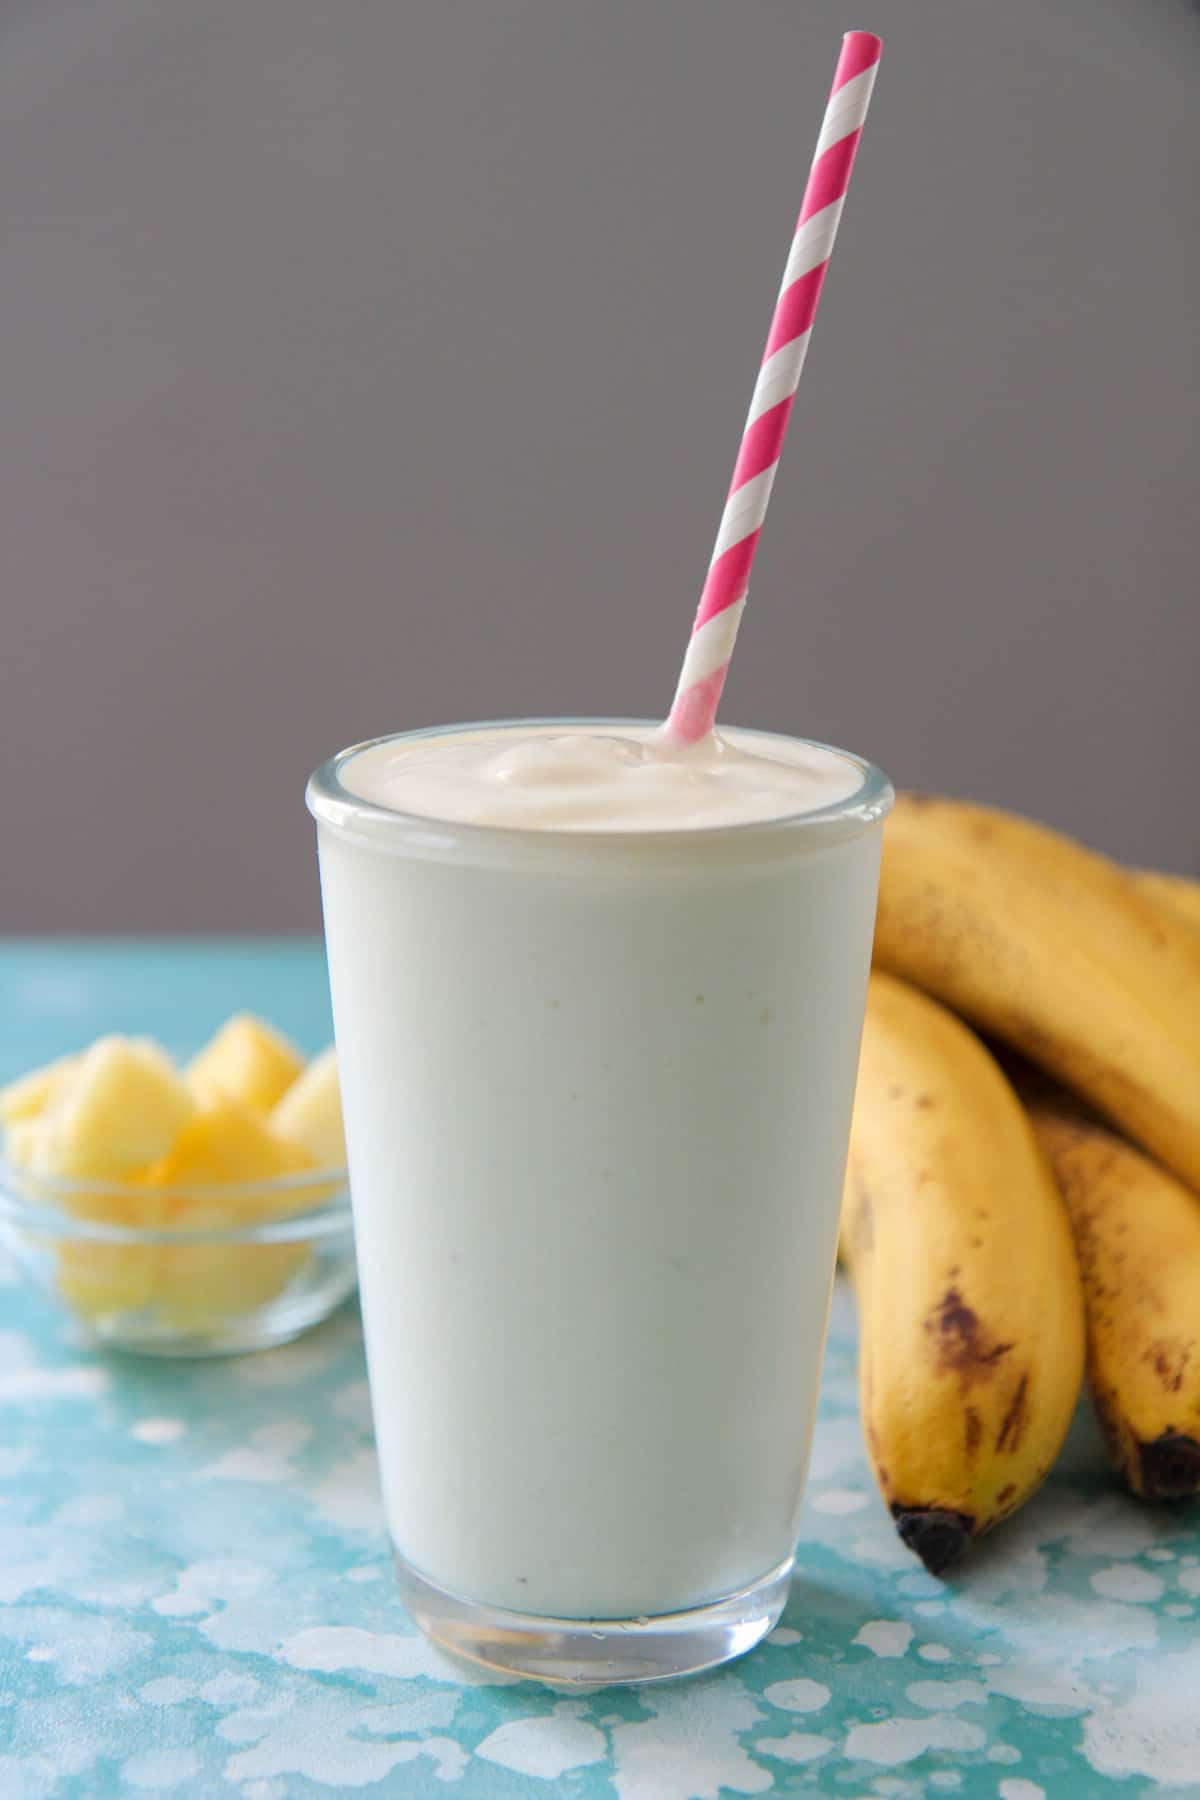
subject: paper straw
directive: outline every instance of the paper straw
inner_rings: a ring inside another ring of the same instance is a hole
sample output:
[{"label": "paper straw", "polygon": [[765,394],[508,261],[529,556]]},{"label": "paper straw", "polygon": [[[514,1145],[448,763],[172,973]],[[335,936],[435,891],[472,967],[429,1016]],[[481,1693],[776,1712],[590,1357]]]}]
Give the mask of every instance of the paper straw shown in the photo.
[{"label": "paper straw", "polygon": [[874,83],[882,46],[879,37],[855,30],[844,39],[721,521],[665,734],[677,742],[692,743],[704,737],[713,725],[744,607],[754,559]]}]

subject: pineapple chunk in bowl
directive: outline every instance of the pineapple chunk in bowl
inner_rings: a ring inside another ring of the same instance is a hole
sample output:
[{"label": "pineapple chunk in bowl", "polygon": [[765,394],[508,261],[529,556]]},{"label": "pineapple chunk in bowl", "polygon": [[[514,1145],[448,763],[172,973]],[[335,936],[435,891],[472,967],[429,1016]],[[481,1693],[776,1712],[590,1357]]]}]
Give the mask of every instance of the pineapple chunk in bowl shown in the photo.
[{"label": "pineapple chunk in bowl", "polygon": [[0,1120],[5,1126],[5,1156],[0,1165],[0,1222],[12,1248],[36,1281],[73,1310],[92,1336],[115,1347],[174,1357],[238,1352],[284,1342],[324,1317],[354,1290],[355,1269],[336,1067],[331,1051],[307,1064],[260,1021],[233,1019],[181,1075],[159,1047],[143,1039],[107,1038],[0,1091]]}]

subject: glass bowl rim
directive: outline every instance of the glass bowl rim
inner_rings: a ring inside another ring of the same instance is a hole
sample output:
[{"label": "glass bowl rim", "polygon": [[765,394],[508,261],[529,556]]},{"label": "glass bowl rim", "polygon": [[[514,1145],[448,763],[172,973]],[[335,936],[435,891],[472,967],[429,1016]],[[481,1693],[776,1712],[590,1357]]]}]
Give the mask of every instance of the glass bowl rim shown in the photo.
[{"label": "glass bowl rim", "polygon": [[[305,1169],[247,1182],[203,1183],[161,1185],[126,1181],[42,1175],[18,1167],[0,1156],[0,1224],[50,1235],[132,1246],[155,1244],[166,1246],[275,1243],[331,1237],[352,1229],[347,1168]],[[217,1226],[188,1228],[116,1223],[75,1213],[68,1208],[72,1198],[183,1200],[195,1203],[269,1202],[284,1196],[333,1188],[315,1204],[275,1217]]]}]

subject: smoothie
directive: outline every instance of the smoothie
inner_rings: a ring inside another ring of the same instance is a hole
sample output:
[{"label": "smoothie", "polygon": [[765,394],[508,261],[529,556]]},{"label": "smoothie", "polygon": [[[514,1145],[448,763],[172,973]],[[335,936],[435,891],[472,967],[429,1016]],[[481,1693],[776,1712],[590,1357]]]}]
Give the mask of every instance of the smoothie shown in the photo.
[{"label": "smoothie", "polygon": [[[691,752],[666,751],[651,726],[525,724],[400,736],[343,753],[314,776],[308,799],[318,821],[323,895],[374,1414],[387,1516],[403,1574],[482,1617],[525,1614],[525,1636],[537,1637],[537,1620],[640,1623],[722,1605],[731,1595],[770,1591],[758,1636],[782,1606],[812,1430],[872,932],[886,779],[854,757],[802,741],[738,730]],[[528,1667],[510,1641],[498,1661]]]}]

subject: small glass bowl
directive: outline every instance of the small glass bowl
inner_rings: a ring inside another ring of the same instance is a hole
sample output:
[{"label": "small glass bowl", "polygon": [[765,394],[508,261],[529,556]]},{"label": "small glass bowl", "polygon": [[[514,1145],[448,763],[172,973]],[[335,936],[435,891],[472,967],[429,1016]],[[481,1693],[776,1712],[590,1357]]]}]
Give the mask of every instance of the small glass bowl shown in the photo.
[{"label": "small glass bowl", "polygon": [[327,1316],[357,1285],[346,1170],[306,1170],[251,1183],[178,1187],[37,1176],[0,1159],[0,1229],[10,1247],[41,1288],[73,1312],[92,1339],[107,1346],[161,1356],[186,1357],[238,1353],[284,1343]]}]

